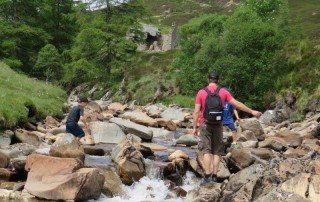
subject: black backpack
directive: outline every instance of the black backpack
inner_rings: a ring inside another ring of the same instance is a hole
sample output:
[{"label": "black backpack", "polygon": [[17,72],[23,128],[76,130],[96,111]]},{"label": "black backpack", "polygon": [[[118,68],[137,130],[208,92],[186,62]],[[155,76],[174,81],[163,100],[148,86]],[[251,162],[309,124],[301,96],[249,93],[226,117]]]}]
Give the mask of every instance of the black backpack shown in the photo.
[{"label": "black backpack", "polygon": [[203,89],[208,93],[208,94],[206,98],[204,112],[204,118],[206,121],[207,122],[216,123],[220,123],[223,119],[223,107],[221,99],[219,95],[219,90],[220,92],[221,87],[217,86],[216,90],[212,94],[210,91],[207,87]]}]

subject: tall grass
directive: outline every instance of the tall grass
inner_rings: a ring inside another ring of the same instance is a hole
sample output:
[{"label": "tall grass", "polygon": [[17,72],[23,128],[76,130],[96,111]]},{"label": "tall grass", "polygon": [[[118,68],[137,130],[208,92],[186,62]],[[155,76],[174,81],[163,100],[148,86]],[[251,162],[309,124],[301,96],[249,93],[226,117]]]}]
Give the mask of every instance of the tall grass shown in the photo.
[{"label": "tall grass", "polygon": [[22,123],[26,122],[28,118],[41,118],[47,115],[58,116],[63,114],[62,107],[63,103],[66,99],[66,95],[65,91],[57,87],[17,73],[15,72],[6,65],[0,61],[0,128],[9,128]]}]

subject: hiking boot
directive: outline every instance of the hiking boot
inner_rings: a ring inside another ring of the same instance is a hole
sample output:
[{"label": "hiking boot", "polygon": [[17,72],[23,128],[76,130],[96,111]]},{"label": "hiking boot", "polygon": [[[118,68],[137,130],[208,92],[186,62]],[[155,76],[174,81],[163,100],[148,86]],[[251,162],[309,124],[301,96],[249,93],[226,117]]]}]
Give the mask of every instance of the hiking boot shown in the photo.
[{"label": "hiking boot", "polygon": [[203,177],[202,181],[200,185],[204,185],[208,183],[212,182],[212,177],[210,176],[208,177]]},{"label": "hiking boot", "polygon": [[231,149],[238,150],[240,149],[240,145],[238,143],[234,142],[231,144]]},{"label": "hiking boot", "polygon": [[218,180],[217,176],[212,176],[211,182],[218,182]]}]

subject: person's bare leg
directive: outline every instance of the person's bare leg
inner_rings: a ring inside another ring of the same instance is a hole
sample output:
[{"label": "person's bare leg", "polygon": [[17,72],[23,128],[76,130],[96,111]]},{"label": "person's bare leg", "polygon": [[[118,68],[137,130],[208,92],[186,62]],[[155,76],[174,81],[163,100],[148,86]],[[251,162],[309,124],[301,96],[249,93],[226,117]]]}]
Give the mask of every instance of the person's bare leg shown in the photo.
[{"label": "person's bare leg", "polygon": [[213,174],[216,175],[217,175],[219,167],[220,160],[220,156],[218,155],[213,155]]},{"label": "person's bare leg", "polygon": [[233,142],[236,142],[237,138],[237,132],[236,131],[232,131],[232,136]]},{"label": "person's bare leg", "polygon": [[205,154],[204,154],[203,158],[204,162],[204,166],[205,174],[210,174],[212,173],[211,168],[211,154],[207,153]]}]

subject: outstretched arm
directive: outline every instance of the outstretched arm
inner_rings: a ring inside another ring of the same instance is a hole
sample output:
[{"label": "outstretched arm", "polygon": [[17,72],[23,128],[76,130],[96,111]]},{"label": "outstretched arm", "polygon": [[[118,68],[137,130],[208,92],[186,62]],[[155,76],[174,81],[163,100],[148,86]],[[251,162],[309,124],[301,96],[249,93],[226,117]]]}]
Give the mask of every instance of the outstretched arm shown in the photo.
[{"label": "outstretched arm", "polygon": [[251,114],[257,118],[259,118],[262,114],[261,112],[254,110],[251,109],[242,103],[233,98],[228,102],[237,108],[237,109],[241,109],[240,110],[248,113]]}]

